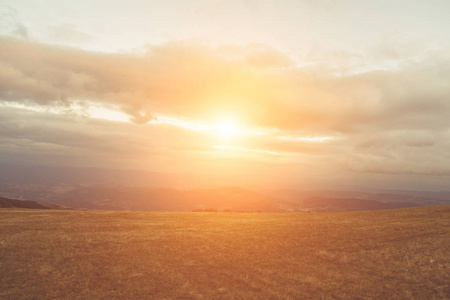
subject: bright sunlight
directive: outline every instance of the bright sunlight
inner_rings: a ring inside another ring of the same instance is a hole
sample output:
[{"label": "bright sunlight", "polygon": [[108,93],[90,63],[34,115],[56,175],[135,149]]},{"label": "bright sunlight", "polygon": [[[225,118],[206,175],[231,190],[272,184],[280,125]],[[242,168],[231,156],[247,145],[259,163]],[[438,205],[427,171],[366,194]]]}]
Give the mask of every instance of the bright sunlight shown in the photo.
[{"label": "bright sunlight", "polygon": [[222,137],[234,137],[238,135],[239,135],[240,131],[237,125],[233,122],[226,120],[228,121],[223,121],[218,124],[214,129],[215,132]]}]

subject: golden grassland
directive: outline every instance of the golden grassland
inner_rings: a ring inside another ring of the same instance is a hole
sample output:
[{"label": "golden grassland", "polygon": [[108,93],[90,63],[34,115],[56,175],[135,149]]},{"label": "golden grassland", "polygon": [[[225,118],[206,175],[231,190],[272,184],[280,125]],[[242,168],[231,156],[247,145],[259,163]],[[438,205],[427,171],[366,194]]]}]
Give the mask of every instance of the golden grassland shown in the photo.
[{"label": "golden grassland", "polygon": [[293,214],[110,212],[0,209],[0,299],[7,299],[194,299],[450,299],[450,206],[439,206],[367,212]]}]

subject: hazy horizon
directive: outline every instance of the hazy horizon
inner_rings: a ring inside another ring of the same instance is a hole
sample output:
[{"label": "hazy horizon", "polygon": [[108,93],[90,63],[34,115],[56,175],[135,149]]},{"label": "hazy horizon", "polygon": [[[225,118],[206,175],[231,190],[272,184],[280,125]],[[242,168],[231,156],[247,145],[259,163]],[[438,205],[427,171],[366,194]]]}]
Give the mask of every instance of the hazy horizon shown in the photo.
[{"label": "hazy horizon", "polygon": [[26,0],[4,0],[0,6],[0,165],[94,168],[117,170],[137,170],[159,174],[178,174],[172,186],[182,186],[184,180],[197,184],[251,186],[271,189],[303,186],[424,190],[448,190],[450,171],[450,20],[447,16],[450,2],[442,0],[388,1],[325,0],[317,1],[198,0],[194,1],[79,1],[70,3],[53,0],[44,4]]}]

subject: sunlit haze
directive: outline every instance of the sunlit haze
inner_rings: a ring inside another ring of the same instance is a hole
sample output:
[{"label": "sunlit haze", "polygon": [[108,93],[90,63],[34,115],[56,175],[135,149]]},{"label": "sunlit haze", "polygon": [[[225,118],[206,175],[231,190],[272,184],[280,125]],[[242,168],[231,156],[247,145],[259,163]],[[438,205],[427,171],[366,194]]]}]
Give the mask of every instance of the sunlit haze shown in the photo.
[{"label": "sunlit haze", "polygon": [[56,1],[4,0],[0,5],[0,164],[10,164],[148,171],[158,174],[180,174],[180,186],[183,177],[196,180],[196,186],[220,186],[233,185],[266,188],[317,187],[446,190],[450,177],[450,28],[450,0],[379,1],[336,0],[262,1],[251,0],[139,1]]}]

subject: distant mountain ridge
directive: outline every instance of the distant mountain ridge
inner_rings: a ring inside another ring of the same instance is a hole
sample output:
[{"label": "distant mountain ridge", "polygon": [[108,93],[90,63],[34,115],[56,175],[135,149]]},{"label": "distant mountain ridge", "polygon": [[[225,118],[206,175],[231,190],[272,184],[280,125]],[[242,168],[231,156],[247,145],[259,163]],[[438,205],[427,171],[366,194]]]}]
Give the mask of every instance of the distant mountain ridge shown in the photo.
[{"label": "distant mountain ridge", "polygon": [[241,188],[236,187],[211,189],[186,190],[186,191],[167,188],[135,187],[80,187],[59,195],[54,199],[48,199],[47,202],[77,208],[105,210],[157,211],[191,211],[197,209],[201,209],[214,208],[222,211],[226,209],[234,211],[253,211],[276,212],[284,212],[283,205],[284,201]]},{"label": "distant mountain ridge", "polygon": [[265,190],[261,190],[261,193],[282,199],[292,201],[300,201],[312,198],[354,199],[383,202],[384,203],[397,203],[401,202],[412,203],[420,205],[450,205],[450,192],[442,192],[438,193],[434,192],[412,191],[383,191],[379,192],[367,191],[326,190],[305,190],[283,189],[267,189]]},{"label": "distant mountain ridge", "polygon": [[226,187],[211,189],[180,190],[168,188],[136,187],[98,187],[79,187],[55,194],[44,202],[81,209],[108,210],[151,211],[178,211],[185,212],[212,209],[219,211],[274,212],[329,212],[375,210],[411,207],[422,205],[414,202],[391,201],[385,202],[376,200],[346,197],[323,197],[306,195],[306,197],[295,199],[277,197],[237,187]]},{"label": "distant mountain ridge", "polygon": [[22,200],[12,199],[1,197],[0,198],[0,208],[17,208],[38,209],[69,209],[56,205],[49,205],[41,204],[35,201],[27,200]]},{"label": "distant mountain ridge", "polygon": [[[345,182],[319,185],[299,184],[279,184],[273,181],[266,185],[252,184],[251,178],[245,179],[245,188],[235,187],[240,185],[234,178],[211,176],[193,173],[185,174],[132,170],[117,170],[98,168],[54,167],[35,165],[23,165],[0,162],[0,196],[11,199],[31,199],[40,202],[79,208],[106,210],[178,211],[188,211],[211,208],[218,210],[284,212],[309,211],[345,211],[381,209],[425,205],[450,205],[450,190],[445,186],[440,190],[424,191],[385,189],[352,185],[349,191]],[[273,187],[285,187],[277,189]]]}]

